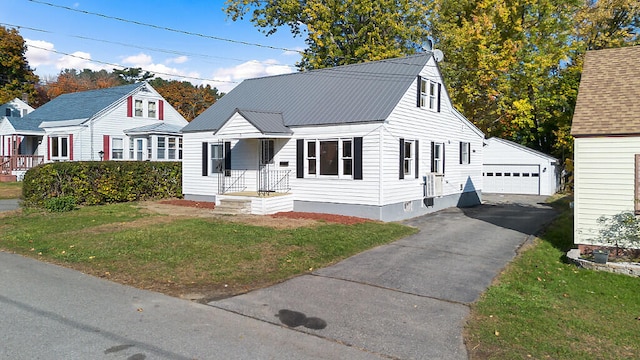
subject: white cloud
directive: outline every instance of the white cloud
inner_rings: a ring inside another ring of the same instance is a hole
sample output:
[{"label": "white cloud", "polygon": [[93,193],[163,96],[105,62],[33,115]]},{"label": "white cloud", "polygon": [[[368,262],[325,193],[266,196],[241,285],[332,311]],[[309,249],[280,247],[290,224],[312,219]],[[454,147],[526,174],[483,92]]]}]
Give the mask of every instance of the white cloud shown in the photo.
[{"label": "white cloud", "polygon": [[152,58],[152,57],[146,54],[142,53],[139,54],[127,57],[125,57],[122,61],[123,63],[132,65],[135,67],[144,67],[149,65],[153,63]]},{"label": "white cloud", "polygon": [[297,47],[293,49],[288,51],[284,51],[282,54],[282,55],[289,56],[300,56],[302,52],[304,52],[305,49],[301,47]]},{"label": "white cloud", "polygon": [[186,56],[178,56],[180,57],[173,58],[166,60],[166,63],[169,64],[171,63],[180,64],[187,62],[190,59]]},{"label": "white cloud", "polygon": [[24,39],[27,46],[27,50],[25,56],[31,67],[34,68],[41,65],[46,65],[53,64],[52,53],[50,50],[54,50],[54,44],[42,40],[38,40]]},{"label": "white cloud", "polygon": [[101,69],[110,70],[114,66],[92,62],[91,59],[91,54],[81,51],[77,51],[69,55],[65,55],[56,60],[56,68],[60,70],[65,69],[79,69],[77,70],[89,69],[95,71],[103,70]]},{"label": "white cloud", "polygon": [[252,60],[230,68],[221,68],[214,72],[213,78],[217,80],[221,80],[226,82],[207,82],[214,86],[223,92],[228,92],[237,84],[229,82],[235,82],[239,83],[244,79],[267,76],[291,73],[295,70],[288,65],[279,64],[276,60],[270,60],[262,61]]}]

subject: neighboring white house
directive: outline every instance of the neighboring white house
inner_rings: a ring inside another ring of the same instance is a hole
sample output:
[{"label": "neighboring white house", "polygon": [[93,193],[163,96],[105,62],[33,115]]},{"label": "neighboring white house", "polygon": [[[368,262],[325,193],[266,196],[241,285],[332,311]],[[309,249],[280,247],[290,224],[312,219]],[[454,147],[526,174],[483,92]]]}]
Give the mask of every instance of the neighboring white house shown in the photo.
[{"label": "neighboring white house", "polygon": [[493,137],[486,140],[483,155],[483,192],[488,193],[545,195],[552,195],[559,190],[561,175],[561,168],[557,159],[543,153],[504,139]]},{"label": "neighboring white house", "polygon": [[252,199],[251,212],[261,214],[289,210],[349,215],[389,221],[409,218],[451,206],[467,206],[480,204],[482,184],[482,155],[484,134],[452,107],[437,64],[431,51],[408,57],[246,80],[223,97],[184,128],[183,192],[186,199],[218,202],[249,192],[264,195],[283,192],[287,195],[256,197]]},{"label": "neighboring white house", "polygon": [[3,155],[3,171],[20,177],[29,168],[43,162],[59,161],[126,160],[179,161],[182,156],[182,137],[180,130],[188,122],[146,82],[96,90],[64,94],[59,96],[23,117],[5,118],[0,126],[0,135],[5,139],[11,139],[12,146],[8,147]]},{"label": "neighboring white house", "polygon": [[610,216],[623,212],[633,212],[640,215],[640,46],[622,48],[588,51],[585,56],[584,64],[571,132],[575,139],[574,152],[575,156],[574,189],[574,241],[584,252],[589,245],[599,244],[597,219],[602,216]]}]

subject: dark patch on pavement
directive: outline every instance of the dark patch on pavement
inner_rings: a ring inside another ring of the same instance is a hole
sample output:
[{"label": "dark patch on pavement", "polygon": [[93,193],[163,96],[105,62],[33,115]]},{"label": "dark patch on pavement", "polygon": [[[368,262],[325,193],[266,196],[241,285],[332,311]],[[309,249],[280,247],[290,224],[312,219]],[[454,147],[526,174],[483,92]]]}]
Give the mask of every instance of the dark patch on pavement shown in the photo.
[{"label": "dark patch on pavement", "polygon": [[285,309],[281,309],[275,316],[279,318],[282,323],[290,327],[294,327],[303,326],[310,329],[319,330],[326,328],[327,324],[325,320],[315,317],[308,317],[303,313],[296,311]]},{"label": "dark patch on pavement", "polygon": [[147,356],[141,353],[137,353],[139,354],[135,354],[127,358],[127,360],[145,360]]},{"label": "dark patch on pavement", "polygon": [[126,344],[124,345],[120,345],[111,347],[105,350],[104,353],[105,354],[113,353],[128,349],[129,348],[133,347],[135,345]]}]

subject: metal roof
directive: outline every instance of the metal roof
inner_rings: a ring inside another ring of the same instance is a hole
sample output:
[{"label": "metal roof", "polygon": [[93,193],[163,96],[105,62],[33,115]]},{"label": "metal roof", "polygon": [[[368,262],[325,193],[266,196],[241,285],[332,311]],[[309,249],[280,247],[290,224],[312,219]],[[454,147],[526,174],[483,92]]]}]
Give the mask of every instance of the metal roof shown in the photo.
[{"label": "metal roof", "polygon": [[432,55],[431,51],[405,57],[322,69],[246,80],[233,89],[183,128],[183,132],[218,131],[236,110],[272,113],[281,113],[285,127],[340,124],[379,121],[385,121]]},{"label": "metal roof", "polygon": [[157,123],[125,130],[124,131],[125,134],[129,134],[133,133],[140,134],[144,133],[145,134],[179,134],[182,126],[175,125],[164,123]]},{"label": "metal roof", "polygon": [[48,102],[27,115],[23,119],[27,120],[52,121],[57,121],[77,119],[88,119],[130,93],[139,87],[143,86],[146,83],[137,83],[127,85],[109,88],[64,94],[59,96]]},{"label": "metal roof", "polygon": [[284,121],[281,113],[255,111],[238,109],[237,112],[264,134],[290,134],[293,132],[284,125]]}]

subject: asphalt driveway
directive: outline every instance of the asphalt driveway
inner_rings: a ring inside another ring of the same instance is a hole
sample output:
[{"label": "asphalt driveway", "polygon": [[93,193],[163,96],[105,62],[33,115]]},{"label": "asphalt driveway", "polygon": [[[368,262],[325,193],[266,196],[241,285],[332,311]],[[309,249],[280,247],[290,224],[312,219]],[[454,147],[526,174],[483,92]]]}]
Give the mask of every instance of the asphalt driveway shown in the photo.
[{"label": "asphalt driveway", "polygon": [[[469,310],[468,305],[476,300],[511,259],[522,244],[556,216],[556,212],[544,203],[544,197],[486,195],[484,205],[466,209],[450,209],[404,222],[419,228],[421,232],[391,244],[375,248],[334,265],[271,287],[209,304],[216,307],[275,324],[287,323],[282,314],[295,314],[303,320],[291,324],[298,330],[385,357],[405,359],[468,359],[462,336],[462,329]],[[322,319],[326,325],[323,329],[305,328],[304,317]]]},{"label": "asphalt driveway", "polygon": [[450,209],[405,222],[420,229],[419,233],[391,244],[370,250],[327,268],[254,292],[204,305],[117,284],[71,270],[10,254],[0,253],[0,358],[21,359],[273,359],[468,359],[462,336],[462,329],[469,310],[468,304],[475,301],[526,240],[557,214],[539,197],[487,197],[490,203],[470,209]]}]

